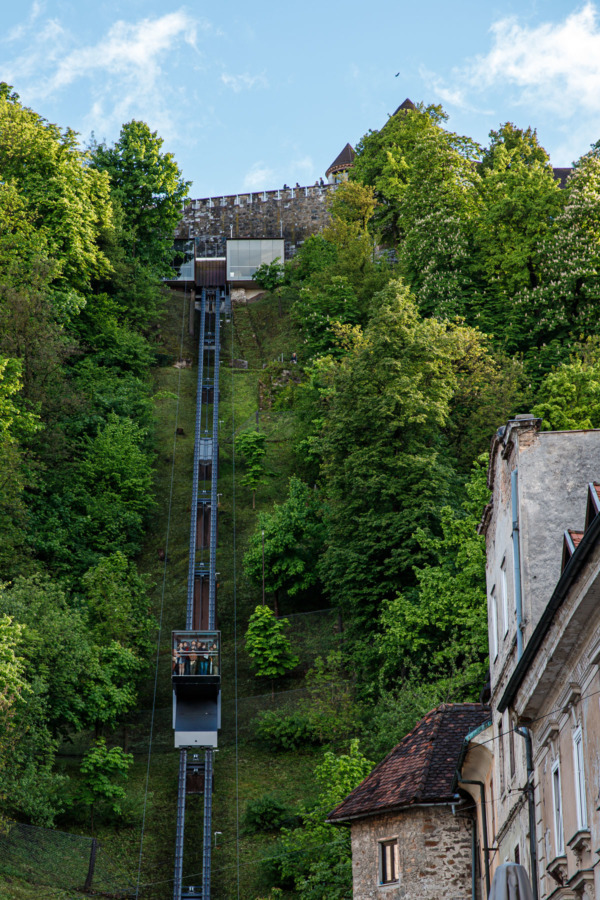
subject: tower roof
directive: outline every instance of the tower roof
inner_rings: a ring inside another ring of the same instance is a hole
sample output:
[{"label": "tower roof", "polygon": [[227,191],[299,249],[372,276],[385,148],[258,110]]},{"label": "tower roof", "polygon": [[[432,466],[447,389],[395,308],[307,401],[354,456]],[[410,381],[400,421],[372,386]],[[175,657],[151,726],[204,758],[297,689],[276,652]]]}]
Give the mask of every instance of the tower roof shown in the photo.
[{"label": "tower roof", "polygon": [[348,142],[343,149],[329,167],[326,172],[327,177],[331,174],[341,170],[350,168],[353,164],[355,157],[355,153],[353,148]]},{"label": "tower roof", "polygon": [[416,108],[415,104],[407,97],[404,102],[396,109],[393,115],[395,115],[401,111],[406,110],[415,110]]}]

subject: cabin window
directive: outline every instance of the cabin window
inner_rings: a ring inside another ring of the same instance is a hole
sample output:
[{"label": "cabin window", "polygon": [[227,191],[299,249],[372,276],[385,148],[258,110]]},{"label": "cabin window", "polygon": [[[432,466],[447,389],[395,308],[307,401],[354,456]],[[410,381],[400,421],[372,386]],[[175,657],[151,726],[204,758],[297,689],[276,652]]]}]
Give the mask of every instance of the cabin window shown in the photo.
[{"label": "cabin window", "polygon": [[587,818],[587,808],[585,790],[585,777],[583,753],[583,743],[581,726],[579,726],[573,734],[574,767],[575,787],[578,829],[584,829],[588,827]]},{"label": "cabin window", "polygon": [[380,865],[380,884],[390,884],[398,882],[398,846],[397,839],[381,841],[379,845]]},{"label": "cabin window", "polygon": [[563,821],[561,789],[560,764],[557,759],[552,767],[552,786],[554,819],[554,834],[555,852],[556,856],[560,856],[564,855],[564,844]]}]

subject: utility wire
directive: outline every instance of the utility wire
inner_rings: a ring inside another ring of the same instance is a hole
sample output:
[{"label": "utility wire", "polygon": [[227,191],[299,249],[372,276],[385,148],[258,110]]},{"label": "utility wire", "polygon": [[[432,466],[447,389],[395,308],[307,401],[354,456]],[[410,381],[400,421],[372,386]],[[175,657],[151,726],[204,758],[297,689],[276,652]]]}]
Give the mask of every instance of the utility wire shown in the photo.
[{"label": "utility wire", "polygon": [[[138,900],[140,884],[147,806],[149,781],[155,718],[159,665],[160,647],[161,643],[166,582],[169,545],[173,492],[179,410],[182,368],[178,368],[178,382],[175,418],[175,426],[173,432],[173,445],[166,534],[165,545],[165,557],[163,563],[163,573],[156,652],[153,698],[146,773],[144,798],[137,877],[135,898]],[[187,285],[185,286],[182,307],[182,317],[180,343],[180,360],[183,356],[185,313],[187,294]]]},{"label": "utility wire", "polygon": [[231,407],[232,429],[232,509],[233,531],[233,596],[234,618],[234,697],[235,713],[234,717],[235,725],[235,785],[236,807],[236,851],[237,873],[237,898],[240,899],[240,827],[239,804],[239,735],[238,712],[238,656],[237,633],[237,591],[236,548],[236,508],[235,467],[235,370],[233,365],[234,355],[234,340],[233,307],[231,313],[231,352],[232,356],[231,377]]}]

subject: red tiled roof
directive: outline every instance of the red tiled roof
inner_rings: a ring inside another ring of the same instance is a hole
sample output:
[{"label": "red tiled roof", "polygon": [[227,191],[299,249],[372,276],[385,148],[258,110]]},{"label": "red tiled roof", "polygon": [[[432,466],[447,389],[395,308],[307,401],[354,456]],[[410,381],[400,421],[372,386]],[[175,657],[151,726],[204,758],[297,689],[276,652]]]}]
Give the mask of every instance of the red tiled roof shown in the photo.
[{"label": "red tiled roof", "polygon": [[373,770],[362,783],[349,794],[327,817],[329,822],[340,822],[377,814],[389,810],[423,803],[448,802],[455,798],[452,788],[453,778],[465,736],[490,719],[490,707],[477,703],[443,704],[426,715],[404,739]]},{"label": "red tiled roof", "polygon": [[352,166],[355,158],[355,152],[351,145],[348,142],[343,149],[326,171],[326,176],[335,171],[348,168]]},{"label": "red tiled roof", "polygon": [[583,532],[570,529],[568,529],[569,533],[575,549],[576,549],[580,542],[583,536]]}]

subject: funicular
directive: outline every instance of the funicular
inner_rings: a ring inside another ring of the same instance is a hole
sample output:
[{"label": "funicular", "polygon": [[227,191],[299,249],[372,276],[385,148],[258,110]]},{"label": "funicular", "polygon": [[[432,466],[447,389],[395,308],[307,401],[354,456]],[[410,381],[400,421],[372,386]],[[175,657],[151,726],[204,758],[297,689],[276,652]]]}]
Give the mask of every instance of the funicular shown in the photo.
[{"label": "funicular", "polygon": [[221,678],[220,631],[201,631],[179,630],[172,633],[173,724],[175,735],[175,747],[181,749],[194,747],[217,748],[217,735],[221,722]]}]

